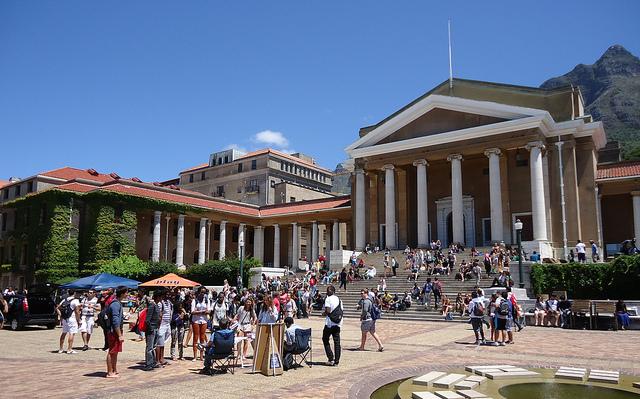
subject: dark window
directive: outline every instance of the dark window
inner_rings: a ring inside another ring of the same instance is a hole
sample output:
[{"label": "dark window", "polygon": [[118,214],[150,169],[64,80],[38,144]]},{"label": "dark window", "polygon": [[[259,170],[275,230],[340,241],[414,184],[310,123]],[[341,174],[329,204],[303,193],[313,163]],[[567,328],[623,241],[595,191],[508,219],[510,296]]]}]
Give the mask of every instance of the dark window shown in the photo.
[{"label": "dark window", "polygon": [[5,189],[4,192],[3,197],[5,200],[9,198],[9,189]]},{"label": "dark window", "polygon": [[257,162],[256,160],[252,160],[251,163],[251,170],[256,170],[257,168]]},{"label": "dark window", "polygon": [[201,180],[205,180],[206,178],[206,172],[201,172]]},{"label": "dark window", "polygon": [[241,173],[243,170],[243,165],[242,163],[238,163],[237,168],[238,173]]},{"label": "dark window", "polygon": [[27,193],[29,193],[33,192],[33,181],[29,181],[27,184]]},{"label": "dark window", "polygon": [[220,225],[218,224],[214,224],[214,240],[219,241],[220,237]]},{"label": "dark window", "polygon": [[270,185],[273,189],[275,186],[276,182],[273,180],[270,181]]},{"label": "dark window", "polygon": [[117,223],[122,223],[122,221],[124,210],[122,206],[117,206],[114,211],[114,222]]},{"label": "dark window", "polygon": [[290,197],[290,202],[296,202],[296,198],[294,197]]},{"label": "dark window", "polygon": [[217,186],[217,196],[224,196],[224,186]]},{"label": "dark window", "polygon": [[195,250],[194,252],[193,259],[193,264],[197,264],[199,259],[199,250]]},{"label": "dark window", "polygon": [[28,227],[30,223],[30,208],[26,208],[24,211],[23,216],[24,220],[23,220],[25,228],[26,227]]},{"label": "dark window", "polygon": [[41,208],[40,213],[39,225],[43,225],[46,223],[47,217],[47,205],[45,204],[43,204]]},{"label": "dark window", "polygon": [[15,186],[15,197],[17,197],[21,195],[21,185],[19,184]]},{"label": "dark window", "polygon": [[222,158],[218,158],[218,163],[216,164],[221,165],[223,163],[222,160]]},{"label": "dark window", "polygon": [[194,175],[192,174],[190,174],[189,177],[189,183],[193,183],[194,179]]},{"label": "dark window", "polygon": [[229,158],[227,154],[224,158],[224,163],[226,163],[224,164],[229,163]]},{"label": "dark window", "polygon": [[236,242],[238,241],[239,227],[235,226],[233,227],[232,228],[232,242]]},{"label": "dark window", "polygon": [[28,246],[27,244],[23,244],[22,249],[20,260],[20,265],[25,265],[27,264]]},{"label": "dark window", "polygon": [[285,169],[285,164],[282,160],[280,163],[280,169],[283,170]]}]

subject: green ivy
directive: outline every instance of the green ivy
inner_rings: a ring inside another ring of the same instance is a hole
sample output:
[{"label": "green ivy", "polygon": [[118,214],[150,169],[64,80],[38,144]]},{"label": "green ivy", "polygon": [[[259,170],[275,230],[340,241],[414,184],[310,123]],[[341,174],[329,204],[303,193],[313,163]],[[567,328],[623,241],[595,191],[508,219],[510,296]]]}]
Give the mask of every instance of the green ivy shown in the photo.
[{"label": "green ivy", "polygon": [[570,298],[583,299],[640,299],[640,292],[637,288],[640,284],[640,255],[634,256],[621,256],[615,259],[610,263],[582,264],[577,263],[559,264],[536,264],[532,266],[531,277],[533,288],[536,294],[550,293],[555,290],[566,290]]},{"label": "green ivy", "polygon": [[78,242],[78,229],[71,221],[78,218],[78,208],[65,204],[56,204],[49,213],[50,215],[45,222],[47,233],[42,245],[42,257],[35,273],[36,279],[44,281],[54,281],[67,276],[78,276],[79,247]]},{"label": "green ivy", "polygon": [[124,209],[120,218],[116,221],[116,211],[114,207],[106,205],[99,205],[89,204],[87,211],[87,220],[85,225],[87,230],[86,257],[83,261],[83,273],[89,274],[93,274],[99,271],[102,265],[111,260],[120,256],[135,255],[136,251],[135,246],[135,238],[137,223],[137,217],[135,212],[127,209]]}]

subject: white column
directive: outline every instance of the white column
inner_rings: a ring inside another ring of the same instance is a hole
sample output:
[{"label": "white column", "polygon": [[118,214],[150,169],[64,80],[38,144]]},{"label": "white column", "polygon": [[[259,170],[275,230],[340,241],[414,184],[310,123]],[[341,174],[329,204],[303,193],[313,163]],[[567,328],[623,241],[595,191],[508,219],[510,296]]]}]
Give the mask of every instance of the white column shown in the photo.
[{"label": "white column", "polygon": [[395,180],[394,165],[388,164],[381,169],[385,171],[385,246],[390,249],[396,249],[397,246],[395,230],[395,225],[396,221],[395,214]]},{"label": "white column", "polygon": [[264,230],[263,226],[254,226],[254,242],[253,257],[263,263],[264,243]]},{"label": "white column", "polygon": [[[159,262],[160,258],[161,224],[161,217],[162,211],[154,211],[153,229],[152,250],[151,262]],[[0,225],[2,221],[1,219],[2,217],[0,213]]]},{"label": "white column", "polygon": [[500,158],[501,151],[497,148],[486,149],[484,153],[489,159],[489,185],[490,207],[491,229],[491,241],[500,243],[504,239],[503,230],[503,214],[501,192]]},{"label": "white column", "polygon": [[334,220],[332,226],[332,231],[331,248],[334,250],[339,250],[340,248],[339,220]]},{"label": "white column", "polygon": [[184,219],[185,215],[179,215],[178,218],[177,242],[176,245],[176,265],[180,267],[185,265],[184,264]]},{"label": "white column", "polygon": [[226,226],[227,222],[225,221],[221,221],[220,224],[219,245],[219,259],[221,260],[225,258],[226,246]]},{"label": "white column", "polygon": [[245,229],[245,223],[240,223],[238,229],[238,241],[237,252],[239,258],[241,253],[240,238]]},{"label": "white column", "polygon": [[530,152],[530,165],[531,187],[532,216],[533,222],[533,239],[537,241],[547,241],[546,215],[545,206],[544,179],[543,171],[542,152],[544,146],[541,141],[529,142],[526,147]]},{"label": "white column", "polygon": [[208,262],[211,258],[210,257],[210,253],[211,233],[211,229],[212,223],[213,222],[209,221],[207,223],[207,229],[206,248],[206,259]]},{"label": "white column", "polygon": [[169,262],[168,254],[169,244],[169,238],[170,222],[171,218],[170,216],[166,216],[165,218],[166,222],[165,242],[165,246],[164,261]]},{"label": "white column", "polygon": [[318,245],[318,225],[316,221],[315,220],[312,224],[312,232],[311,237],[312,235],[311,252],[311,261],[314,262],[318,259],[318,254],[319,250]]},{"label": "white column", "polygon": [[297,223],[293,221],[292,226],[292,265],[294,268],[294,270],[297,270],[298,261],[300,257],[299,235],[299,231]]},{"label": "white column", "polygon": [[356,190],[355,233],[355,242],[356,250],[364,250],[366,243],[366,218],[365,209],[366,205],[365,196],[365,178],[364,171],[360,169],[355,171],[356,182]]},{"label": "white column", "polygon": [[640,191],[632,191],[633,208],[634,228],[634,235],[637,240],[640,239]]},{"label": "white column", "polygon": [[273,261],[273,267],[275,268],[279,268],[280,266],[280,228],[278,224],[274,224],[274,240]]},{"label": "white column", "polygon": [[207,229],[207,218],[201,218],[199,227],[200,231],[199,236],[198,259],[198,264],[205,264],[206,253],[207,233],[206,235]]},{"label": "white column", "polygon": [[464,227],[463,204],[462,181],[461,167],[462,155],[460,154],[452,154],[447,157],[447,161],[451,162],[451,175],[452,197],[452,230],[453,242],[458,243],[465,243]]},{"label": "white column", "polygon": [[424,248],[428,247],[428,218],[427,185],[427,171],[426,169],[428,164],[425,159],[418,159],[413,164],[417,169],[417,179],[416,183],[417,197],[417,231],[418,247]]}]

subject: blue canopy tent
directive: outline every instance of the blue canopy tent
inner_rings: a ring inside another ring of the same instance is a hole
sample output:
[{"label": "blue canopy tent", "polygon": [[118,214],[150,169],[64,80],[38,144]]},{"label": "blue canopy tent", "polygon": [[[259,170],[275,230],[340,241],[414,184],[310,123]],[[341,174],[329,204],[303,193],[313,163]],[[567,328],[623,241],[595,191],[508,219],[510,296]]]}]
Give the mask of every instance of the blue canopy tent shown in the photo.
[{"label": "blue canopy tent", "polygon": [[119,286],[124,286],[132,289],[136,289],[140,283],[139,281],[117,276],[107,273],[100,273],[95,275],[82,278],[59,287],[63,289],[75,289],[86,290],[91,289],[100,290],[110,288],[115,288]]}]

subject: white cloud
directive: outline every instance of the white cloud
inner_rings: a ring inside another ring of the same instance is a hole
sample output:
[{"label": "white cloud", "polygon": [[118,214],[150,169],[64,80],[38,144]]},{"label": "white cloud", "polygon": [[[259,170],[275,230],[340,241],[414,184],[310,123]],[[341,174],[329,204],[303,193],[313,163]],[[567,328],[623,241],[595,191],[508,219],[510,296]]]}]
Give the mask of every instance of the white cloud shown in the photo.
[{"label": "white cloud", "polygon": [[257,143],[264,145],[282,148],[286,148],[289,144],[289,140],[280,132],[268,130],[264,130],[255,134],[252,139]]}]

